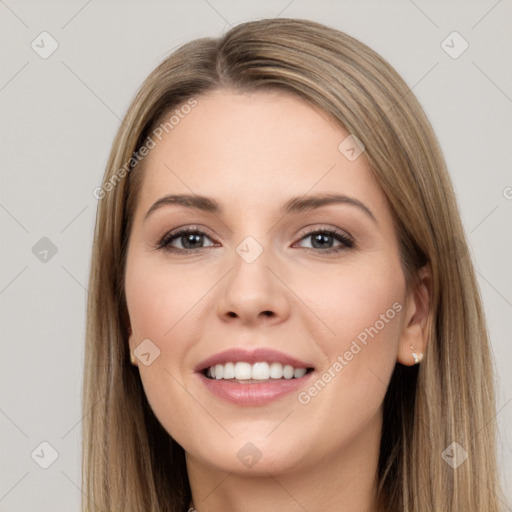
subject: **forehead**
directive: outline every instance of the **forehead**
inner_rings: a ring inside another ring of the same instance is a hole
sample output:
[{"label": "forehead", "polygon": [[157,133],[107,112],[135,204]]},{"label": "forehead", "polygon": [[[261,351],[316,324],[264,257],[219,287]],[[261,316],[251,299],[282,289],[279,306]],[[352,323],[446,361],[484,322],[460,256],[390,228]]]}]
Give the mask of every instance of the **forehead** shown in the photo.
[{"label": "forehead", "polygon": [[350,134],[327,113],[292,94],[279,91],[261,91],[241,93],[224,90],[217,90],[196,98],[197,105],[181,115],[177,121],[149,153],[144,162],[143,178],[139,204],[147,209],[157,198],[170,193],[182,193],[214,196],[223,201],[236,201],[247,206],[252,203],[261,205],[267,199],[280,204],[293,195],[325,192],[350,193],[385,208],[385,202],[364,155],[352,161],[339,149],[340,145]]}]

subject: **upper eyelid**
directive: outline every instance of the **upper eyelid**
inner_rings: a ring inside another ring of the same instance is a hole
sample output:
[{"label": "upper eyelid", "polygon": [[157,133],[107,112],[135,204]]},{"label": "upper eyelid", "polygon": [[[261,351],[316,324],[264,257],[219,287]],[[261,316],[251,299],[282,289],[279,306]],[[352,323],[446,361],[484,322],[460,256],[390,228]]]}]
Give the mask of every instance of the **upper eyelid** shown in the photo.
[{"label": "upper eyelid", "polygon": [[215,243],[215,237],[209,234],[208,230],[202,227],[198,227],[194,225],[185,226],[176,228],[172,230],[165,232],[164,235],[159,238],[158,246],[159,246],[171,240],[176,239],[182,236],[188,232],[194,233],[198,233],[206,236]]},{"label": "upper eyelid", "polygon": [[[182,232],[199,232],[206,235],[210,236],[214,238],[215,236],[209,234],[209,229],[205,227],[193,224],[189,225],[186,225],[179,227],[173,229],[165,232],[161,238],[168,236],[173,236],[181,233]],[[300,235],[303,236],[320,231],[331,231],[335,232],[339,231],[345,234],[350,237],[349,233],[344,229],[332,227],[325,225],[319,224],[321,225],[311,225],[314,227],[308,226],[302,229],[307,230]]]},{"label": "upper eyelid", "polygon": [[345,230],[344,229],[325,226],[321,227],[323,226],[317,227],[315,226],[311,228],[308,227],[306,231],[302,233],[301,237],[307,236],[317,232],[330,232],[336,234],[340,234],[345,236],[348,238],[352,239],[353,237]]}]

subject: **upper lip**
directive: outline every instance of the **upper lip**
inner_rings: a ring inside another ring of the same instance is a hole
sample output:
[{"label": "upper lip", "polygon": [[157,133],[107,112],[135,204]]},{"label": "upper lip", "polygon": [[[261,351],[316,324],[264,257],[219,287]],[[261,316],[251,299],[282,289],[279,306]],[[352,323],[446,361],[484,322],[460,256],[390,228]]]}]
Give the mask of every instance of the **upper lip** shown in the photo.
[{"label": "upper lip", "polygon": [[194,371],[199,372],[217,364],[224,364],[230,362],[245,362],[249,363],[264,362],[277,362],[283,365],[290,365],[296,368],[312,368],[313,366],[292,356],[270,348],[259,348],[251,350],[240,348],[232,348],[216,354],[202,361],[195,366]]}]

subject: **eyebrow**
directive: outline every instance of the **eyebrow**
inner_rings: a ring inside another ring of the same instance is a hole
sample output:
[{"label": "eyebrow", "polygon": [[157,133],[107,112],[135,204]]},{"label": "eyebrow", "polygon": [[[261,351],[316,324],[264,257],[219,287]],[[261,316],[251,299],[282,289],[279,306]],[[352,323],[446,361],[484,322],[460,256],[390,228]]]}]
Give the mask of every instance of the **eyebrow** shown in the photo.
[{"label": "eyebrow", "polygon": [[[283,215],[298,213],[312,210],[333,204],[346,204],[356,207],[362,211],[376,223],[378,222],[371,210],[363,203],[355,198],[340,194],[321,194],[313,196],[300,196],[294,197],[289,200],[281,207],[280,212]],[[223,214],[223,209],[219,202],[210,197],[204,196],[185,194],[178,195],[167,195],[157,200],[150,208],[146,214],[144,220],[145,220],[155,211],[165,206],[172,205],[179,205],[188,208],[215,214]]]}]

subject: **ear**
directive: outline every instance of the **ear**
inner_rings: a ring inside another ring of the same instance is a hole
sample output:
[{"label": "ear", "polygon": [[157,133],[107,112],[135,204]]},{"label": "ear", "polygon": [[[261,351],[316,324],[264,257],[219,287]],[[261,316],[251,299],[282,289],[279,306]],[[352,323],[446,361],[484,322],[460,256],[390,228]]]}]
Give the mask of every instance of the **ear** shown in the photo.
[{"label": "ear", "polygon": [[412,290],[406,300],[403,328],[399,341],[397,361],[407,366],[411,366],[415,364],[413,352],[421,359],[425,353],[429,335],[428,330],[428,322],[430,314],[431,294],[431,274],[430,267],[427,265],[418,270],[418,283],[413,291]]}]

